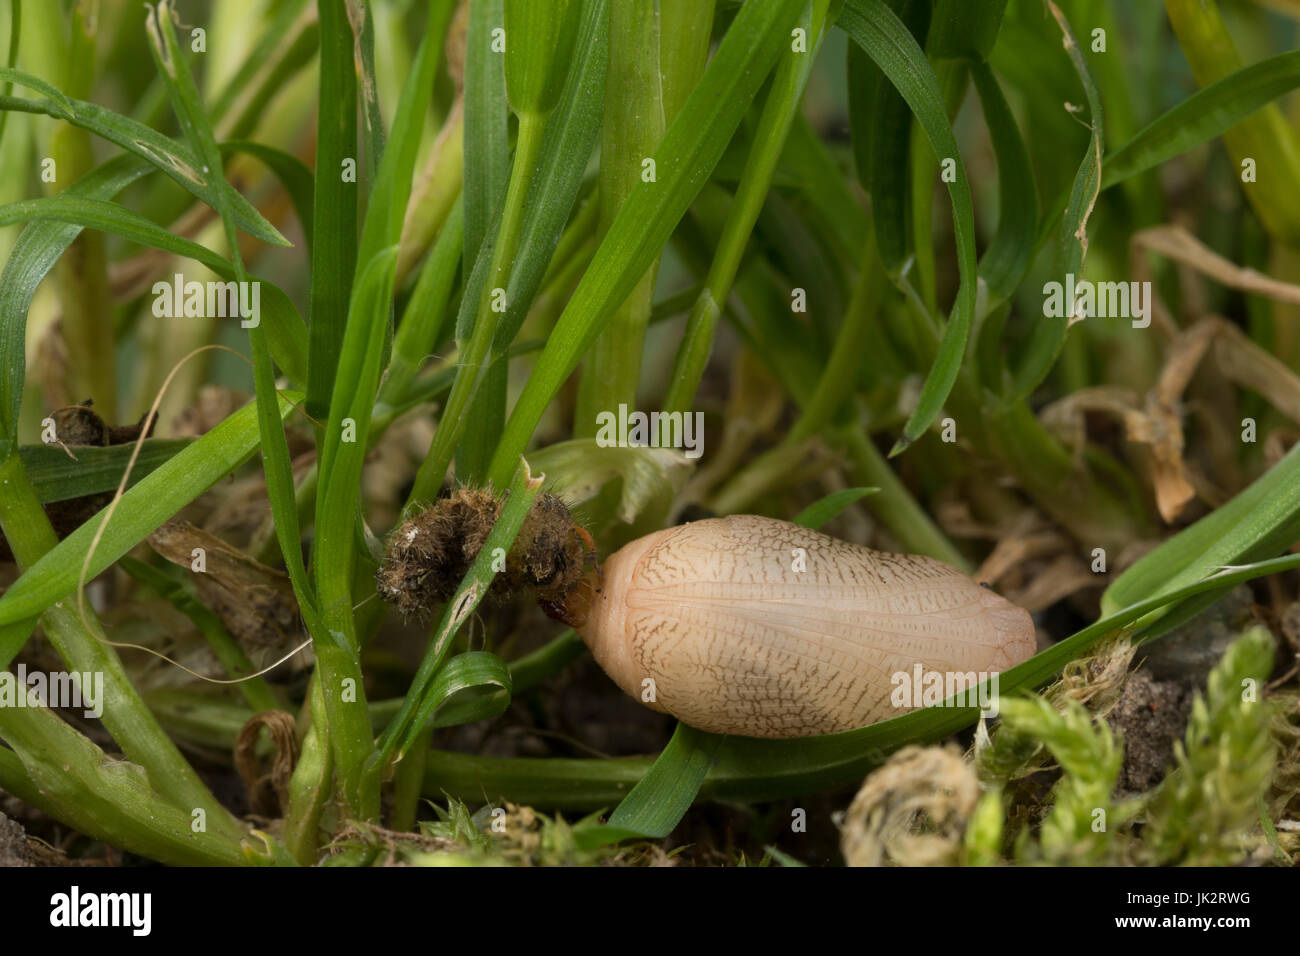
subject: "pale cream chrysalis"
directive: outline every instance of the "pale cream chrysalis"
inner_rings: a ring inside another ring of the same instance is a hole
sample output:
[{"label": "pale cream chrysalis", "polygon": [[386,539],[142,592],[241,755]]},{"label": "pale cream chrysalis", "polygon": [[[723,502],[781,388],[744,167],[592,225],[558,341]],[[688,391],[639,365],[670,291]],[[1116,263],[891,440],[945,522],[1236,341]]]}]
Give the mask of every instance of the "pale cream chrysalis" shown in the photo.
[{"label": "pale cream chrysalis", "polygon": [[1029,614],[947,564],[927,557],[886,553],[854,545],[788,522],[757,516],[739,515],[698,521],[650,534],[623,546],[571,593],[557,615],[573,624],[602,667],[621,688],[640,701],[651,686],[656,700],[646,704],[705,731],[771,738],[799,737],[854,729],[905,712],[891,700],[892,676],[915,669],[961,674],[1001,672],[1033,655],[1037,641]]}]

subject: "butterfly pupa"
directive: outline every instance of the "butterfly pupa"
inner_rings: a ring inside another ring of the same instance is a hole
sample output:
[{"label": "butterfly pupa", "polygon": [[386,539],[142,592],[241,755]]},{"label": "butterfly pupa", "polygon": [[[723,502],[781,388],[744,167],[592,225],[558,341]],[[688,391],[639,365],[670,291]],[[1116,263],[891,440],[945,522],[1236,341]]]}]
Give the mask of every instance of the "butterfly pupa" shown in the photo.
[{"label": "butterfly pupa", "polygon": [[757,516],[741,515],[698,521],[656,532],[627,544],[581,582],[553,612],[575,628],[606,673],[628,694],[703,731],[756,737],[789,738],[846,731],[898,715],[920,703],[900,707],[893,690],[917,671],[978,678],[1010,668],[1035,653],[1035,630],[1028,613],[951,566],[929,557],[887,553],[852,544],[788,522]]}]

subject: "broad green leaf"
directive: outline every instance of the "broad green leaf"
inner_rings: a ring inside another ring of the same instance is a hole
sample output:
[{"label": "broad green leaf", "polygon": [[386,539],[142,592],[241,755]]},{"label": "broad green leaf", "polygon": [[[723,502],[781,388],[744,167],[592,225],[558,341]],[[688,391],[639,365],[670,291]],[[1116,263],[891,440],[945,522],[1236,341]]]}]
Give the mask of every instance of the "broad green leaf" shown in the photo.
[{"label": "broad green leaf", "polygon": [[[689,460],[675,450],[636,446],[618,447],[598,444],[594,438],[558,442],[531,453],[530,463],[548,476],[546,489],[559,494],[572,506],[578,506],[594,531],[612,519],[632,525],[648,515],[665,520],[674,499],[689,473]],[[617,502],[605,502],[599,492],[613,481],[620,481]],[[616,512],[611,514],[605,509],[616,505]]]}]

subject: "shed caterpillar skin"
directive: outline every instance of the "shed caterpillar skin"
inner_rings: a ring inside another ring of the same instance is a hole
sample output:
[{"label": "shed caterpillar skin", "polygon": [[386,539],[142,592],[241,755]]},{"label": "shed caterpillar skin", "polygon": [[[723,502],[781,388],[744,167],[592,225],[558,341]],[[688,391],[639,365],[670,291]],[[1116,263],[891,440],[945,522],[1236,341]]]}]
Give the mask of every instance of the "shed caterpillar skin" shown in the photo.
[{"label": "shed caterpillar skin", "polygon": [[[790,738],[847,731],[905,712],[891,703],[891,675],[915,668],[951,673],[998,672],[1031,657],[1037,644],[1030,614],[945,563],[926,557],[886,553],[856,546],[788,522],[758,516],[740,515],[699,521],[647,535],[628,544],[610,557],[598,574],[589,574],[552,613],[574,626],[606,673],[626,692],[641,701],[647,678],[653,680],[655,700],[646,705],[704,731],[766,738]],[[793,571],[794,548],[806,552],[806,571]]]}]

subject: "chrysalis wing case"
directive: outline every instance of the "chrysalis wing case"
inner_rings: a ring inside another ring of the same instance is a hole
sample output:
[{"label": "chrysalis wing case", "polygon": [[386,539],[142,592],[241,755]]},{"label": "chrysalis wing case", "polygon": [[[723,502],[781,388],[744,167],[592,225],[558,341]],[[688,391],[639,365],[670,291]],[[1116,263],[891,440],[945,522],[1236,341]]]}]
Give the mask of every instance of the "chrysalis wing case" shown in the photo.
[{"label": "chrysalis wing case", "polygon": [[890,697],[902,673],[910,680],[918,664],[925,673],[985,675],[1005,670],[1035,653],[1035,631],[1028,613],[945,563],[926,557],[886,553],[851,544],[791,523],[757,516],[741,515],[693,522],[638,538],[615,553],[565,610],[601,666],[623,690],[650,706],[705,731],[760,737],[796,737],[845,731],[895,716],[921,703],[900,706]]}]

